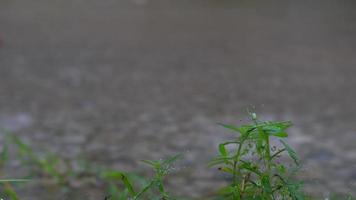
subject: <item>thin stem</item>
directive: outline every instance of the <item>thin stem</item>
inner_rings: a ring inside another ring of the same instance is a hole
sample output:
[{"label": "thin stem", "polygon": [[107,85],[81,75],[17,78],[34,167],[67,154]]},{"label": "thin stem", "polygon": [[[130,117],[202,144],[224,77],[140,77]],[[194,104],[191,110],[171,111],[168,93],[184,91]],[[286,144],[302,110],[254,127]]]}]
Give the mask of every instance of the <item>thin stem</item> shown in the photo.
[{"label": "thin stem", "polygon": [[237,166],[237,161],[234,161],[233,164],[233,186],[236,186],[237,184],[237,174],[236,172],[237,168],[236,170]]},{"label": "thin stem", "polygon": [[144,188],[132,199],[137,200],[138,200],[140,196],[144,194],[147,190],[151,188],[155,181],[156,180],[153,180]]},{"label": "thin stem", "polygon": [[237,151],[236,156],[234,156],[233,169],[233,185],[236,186],[237,184],[237,170],[239,174],[240,173],[240,169],[238,169],[237,165],[240,160],[240,156],[243,144],[245,140],[245,138],[243,138],[240,143]]},{"label": "thin stem", "polygon": [[281,149],[274,154],[270,157],[270,160],[272,160],[276,157],[281,153],[285,151],[287,149],[284,148],[282,149]]},{"label": "thin stem", "polygon": [[243,177],[241,188],[240,196],[241,200],[243,197],[244,191],[245,193],[246,184],[250,178],[250,174],[252,173],[248,173],[245,177],[244,175],[244,179]]},{"label": "thin stem", "polygon": [[265,139],[266,145],[265,151],[266,157],[267,166],[268,170],[268,174],[270,175],[271,167],[271,159],[270,148],[270,144],[269,137],[266,133],[265,135]]},{"label": "thin stem", "polygon": [[164,199],[168,198],[168,195],[165,190],[164,185],[162,180],[159,180],[158,183],[158,187],[162,197],[162,199]]}]

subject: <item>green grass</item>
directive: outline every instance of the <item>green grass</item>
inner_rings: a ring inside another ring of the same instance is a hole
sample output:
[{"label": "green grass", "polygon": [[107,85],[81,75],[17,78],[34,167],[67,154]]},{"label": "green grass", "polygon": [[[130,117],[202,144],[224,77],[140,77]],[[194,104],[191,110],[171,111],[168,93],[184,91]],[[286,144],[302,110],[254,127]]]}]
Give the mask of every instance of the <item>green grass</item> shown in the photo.
[{"label": "green grass", "polygon": [[[211,167],[217,167],[220,172],[228,175],[228,183],[223,187],[217,190],[214,200],[307,200],[312,199],[303,192],[303,183],[296,180],[301,164],[296,152],[291,148],[285,140],[288,136],[287,129],[293,125],[288,121],[260,121],[254,113],[250,113],[251,123],[238,126],[227,124],[218,124],[235,133],[235,139],[218,144],[218,155],[207,164]],[[70,161],[53,154],[42,156],[37,155],[30,146],[26,144],[19,138],[11,134],[6,134],[6,141],[3,146],[0,155],[0,169],[2,169],[9,159],[9,145],[14,145],[18,155],[16,159],[20,160],[23,166],[29,173],[27,177],[16,179],[0,179],[0,191],[4,196],[14,200],[20,199],[13,186],[17,182],[45,179],[50,180],[59,187],[71,189],[71,180],[80,180],[84,177],[91,177],[102,185],[107,195],[105,200],[173,200],[184,199],[175,197],[165,188],[164,181],[167,175],[174,170],[174,164],[177,160],[182,159],[182,154],[175,155],[162,160],[143,160],[142,162],[151,167],[155,175],[151,177],[143,177],[131,172],[125,172],[96,165],[84,159]],[[343,196],[331,195],[329,199],[342,200],[352,200],[351,195]],[[279,144],[271,147],[271,140],[277,140]],[[76,168],[72,166],[80,166]]]}]

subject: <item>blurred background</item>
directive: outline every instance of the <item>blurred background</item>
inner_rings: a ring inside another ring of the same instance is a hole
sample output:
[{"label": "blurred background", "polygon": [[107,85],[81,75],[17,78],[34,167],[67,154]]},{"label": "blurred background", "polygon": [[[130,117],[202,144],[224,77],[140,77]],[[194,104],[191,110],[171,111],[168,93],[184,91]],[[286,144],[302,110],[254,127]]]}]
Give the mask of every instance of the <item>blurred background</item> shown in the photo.
[{"label": "blurred background", "polygon": [[[209,169],[206,164],[216,153],[216,144],[235,135],[215,125],[218,122],[241,124],[247,121],[246,108],[253,105],[262,119],[292,120],[295,124],[290,133],[289,141],[301,156],[304,166],[301,178],[306,181],[306,190],[313,195],[326,195],[331,192],[347,193],[356,191],[356,105],[356,55],[356,2],[351,0],[277,0],[259,1],[253,0],[25,0],[0,0],[0,125],[22,138],[38,151],[51,151],[71,159],[84,154],[90,161],[123,170],[147,170],[139,161],[143,159],[157,159],[180,152],[184,153],[183,166],[169,183],[174,193],[194,197],[201,197],[223,183],[224,177],[217,175],[216,169]],[[34,191],[26,191],[34,199],[40,199]]]}]

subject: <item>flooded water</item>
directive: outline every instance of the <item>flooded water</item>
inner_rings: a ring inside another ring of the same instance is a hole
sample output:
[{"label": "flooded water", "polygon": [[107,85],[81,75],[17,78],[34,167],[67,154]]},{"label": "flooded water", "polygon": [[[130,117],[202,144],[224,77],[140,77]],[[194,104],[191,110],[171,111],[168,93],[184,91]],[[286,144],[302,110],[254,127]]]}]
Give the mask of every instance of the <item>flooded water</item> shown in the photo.
[{"label": "flooded water", "polygon": [[326,192],[356,192],[356,145],[355,108],[356,64],[356,3],[352,1],[314,0],[284,1],[182,0],[177,1],[159,0],[107,0],[103,1],[85,0],[0,0],[0,124],[22,137],[40,151],[49,150],[71,158],[83,153],[92,161],[125,170],[143,169],[139,161],[144,158],[155,159],[178,152],[186,152],[183,169],[170,184],[180,194],[196,197],[205,195],[217,184],[222,184],[222,178],[212,169],[207,169],[206,164],[216,151],[213,147],[219,142],[233,136],[216,126],[216,122],[240,123],[240,119],[246,119],[245,108],[254,104],[261,116],[267,119],[294,120],[295,125],[291,132],[291,142],[302,156],[305,167],[302,177],[306,180],[307,191],[313,194],[322,194]]}]

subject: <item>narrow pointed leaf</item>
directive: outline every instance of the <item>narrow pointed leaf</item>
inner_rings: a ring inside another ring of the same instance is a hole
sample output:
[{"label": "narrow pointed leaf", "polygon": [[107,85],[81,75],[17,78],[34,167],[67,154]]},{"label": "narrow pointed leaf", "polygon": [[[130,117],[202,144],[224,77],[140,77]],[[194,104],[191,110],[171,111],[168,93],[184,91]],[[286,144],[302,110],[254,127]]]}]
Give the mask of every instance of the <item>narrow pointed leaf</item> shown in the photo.
[{"label": "narrow pointed leaf", "polygon": [[281,140],[280,141],[283,145],[287,151],[288,155],[293,159],[296,165],[299,165],[299,158],[298,158],[296,153],[285,141]]},{"label": "narrow pointed leaf", "polygon": [[228,155],[227,151],[225,147],[225,144],[219,144],[219,151],[222,156],[227,156]]}]

